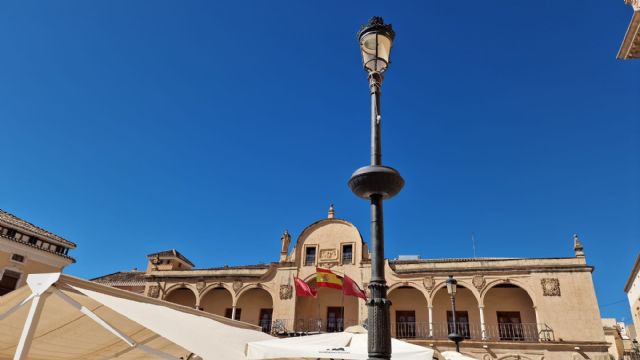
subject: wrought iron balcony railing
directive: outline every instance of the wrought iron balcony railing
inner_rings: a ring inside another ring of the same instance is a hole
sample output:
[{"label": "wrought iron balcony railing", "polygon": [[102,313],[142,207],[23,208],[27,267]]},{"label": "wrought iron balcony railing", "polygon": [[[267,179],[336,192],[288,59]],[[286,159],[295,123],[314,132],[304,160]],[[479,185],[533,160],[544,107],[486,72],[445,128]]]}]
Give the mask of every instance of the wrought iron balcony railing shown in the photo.
[{"label": "wrought iron balcony railing", "polygon": [[392,336],[401,339],[447,339],[447,336],[455,330],[460,335],[465,339],[482,340],[525,341],[533,342],[544,341],[555,341],[553,330],[547,324],[525,323],[515,324],[511,323],[491,324],[485,324],[484,328],[478,323],[457,323],[454,330],[454,323],[432,323],[431,326],[426,322],[396,322],[391,325]]},{"label": "wrought iron balcony railing", "polygon": [[[485,324],[484,329],[479,323],[457,323],[455,329],[464,339],[496,341],[515,341],[534,342],[555,341],[554,331],[547,325],[535,323],[507,324]],[[260,326],[264,332],[279,336],[295,336],[326,332],[340,332],[352,325],[358,325],[358,321],[354,319],[337,319],[333,320],[321,319],[277,319],[272,321],[266,320],[244,321]],[[391,324],[392,337],[403,339],[447,339],[448,334],[454,331],[453,323],[432,323],[430,327],[428,322],[397,322]]]}]

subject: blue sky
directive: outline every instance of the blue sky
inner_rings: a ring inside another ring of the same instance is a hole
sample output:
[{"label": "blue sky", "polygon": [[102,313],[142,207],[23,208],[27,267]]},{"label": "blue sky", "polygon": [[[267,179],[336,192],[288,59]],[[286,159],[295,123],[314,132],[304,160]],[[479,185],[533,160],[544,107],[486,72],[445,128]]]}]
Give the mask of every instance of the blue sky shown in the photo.
[{"label": "blue sky", "polygon": [[369,240],[369,205],[351,194],[346,184],[351,172],[369,161],[369,96],[354,33],[371,15],[382,15],[398,32],[383,89],[383,162],[400,170],[407,183],[401,195],[385,204],[386,255],[419,254],[424,258],[472,257],[471,233],[475,233],[478,257],[572,257],[572,233],[580,233],[589,263],[595,266],[594,280],[603,315],[630,319],[623,287],[640,247],[640,123],[637,105],[640,94],[640,61],[617,61],[615,57],[633,10],[622,1],[542,2],[425,2],[340,1],[306,2],[116,1],[6,2],[0,3],[0,126],[3,175],[0,179],[0,207],[78,243],[72,254],[79,260],[66,271],[85,278],[144,265],[146,253],[175,247],[202,267],[277,261],[280,235],[286,227],[296,238],[305,226],[325,216],[329,203],[335,203],[337,216],[354,222]]}]

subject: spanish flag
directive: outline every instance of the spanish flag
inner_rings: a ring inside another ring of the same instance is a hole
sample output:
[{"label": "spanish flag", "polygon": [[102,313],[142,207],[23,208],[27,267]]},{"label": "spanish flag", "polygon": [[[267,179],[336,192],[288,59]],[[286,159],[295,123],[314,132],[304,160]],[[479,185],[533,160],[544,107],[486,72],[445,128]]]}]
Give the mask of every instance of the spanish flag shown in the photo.
[{"label": "spanish flag", "polygon": [[327,287],[341,290],[343,287],[343,279],[336,274],[329,270],[318,267],[316,267],[316,281],[317,287]]}]

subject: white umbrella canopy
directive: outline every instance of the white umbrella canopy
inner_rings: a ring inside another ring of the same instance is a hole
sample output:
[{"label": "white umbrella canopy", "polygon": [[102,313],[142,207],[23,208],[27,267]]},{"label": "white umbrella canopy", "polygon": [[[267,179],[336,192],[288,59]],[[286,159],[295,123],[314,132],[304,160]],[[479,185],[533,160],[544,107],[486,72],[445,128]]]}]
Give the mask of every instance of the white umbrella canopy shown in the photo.
[{"label": "white umbrella canopy", "polygon": [[171,359],[187,358],[194,353],[206,360],[242,360],[247,342],[273,338],[259,331],[258,327],[122,290],[116,289],[65,275],[55,274],[31,274],[27,279],[27,285],[0,298],[0,359],[33,360],[98,360],[115,358],[124,360]]},{"label": "white umbrella canopy", "polygon": [[[347,359],[364,360],[368,359],[367,346],[368,333],[361,327],[351,327],[342,332],[313,335],[253,342],[247,343],[246,359],[254,360],[267,359]],[[434,354],[432,349],[404,342],[396,339],[392,339],[392,360],[431,360]]]},{"label": "white umbrella canopy", "polygon": [[476,360],[476,358],[473,358],[459,353],[454,351],[446,351],[441,353],[441,354],[445,359],[450,360]]}]

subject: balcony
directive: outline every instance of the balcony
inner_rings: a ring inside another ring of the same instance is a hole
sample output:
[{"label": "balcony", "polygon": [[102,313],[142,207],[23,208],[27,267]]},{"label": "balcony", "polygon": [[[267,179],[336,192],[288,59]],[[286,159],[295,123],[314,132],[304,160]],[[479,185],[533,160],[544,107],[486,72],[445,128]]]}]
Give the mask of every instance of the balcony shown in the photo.
[{"label": "balcony", "polygon": [[[511,323],[493,324],[485,324],[484,330],[480,324],[474,323],[458,323],[456,326],[457,333],[461,335],[464,339],[496,341],[517,341],[534,342],[555,341],[553,330],[547,324],[525,323],[515,324]],[[397,322],[391,324],[392,336],[399,339],[447,339],[448,334],[454,331],[453,323],[433,323],[431,329],[429,323],[421,322]]]},{"label": "balcony", "polygon": [[[468,323],[457,323],[457,332],[468,340],[538,342],[555,341],[554,331],[547,325],[533,323],[511,324],[485,324],[484,331],[484,337],[480,324]],[[349,319],[330,321],[323,319],[279,319],[269,322],[249,322],[259,324],[264,332],[279,336],[299,336],[330,332],[339,332],[351,326],[358,325],[358,321]],[[429,323],[419,322],[406,322],[404,323],[391,323],[392,337],[400,339],[433,340],[446,339],[448,335],[453,329],[453,323],[433,323],[430,331]]]}]

